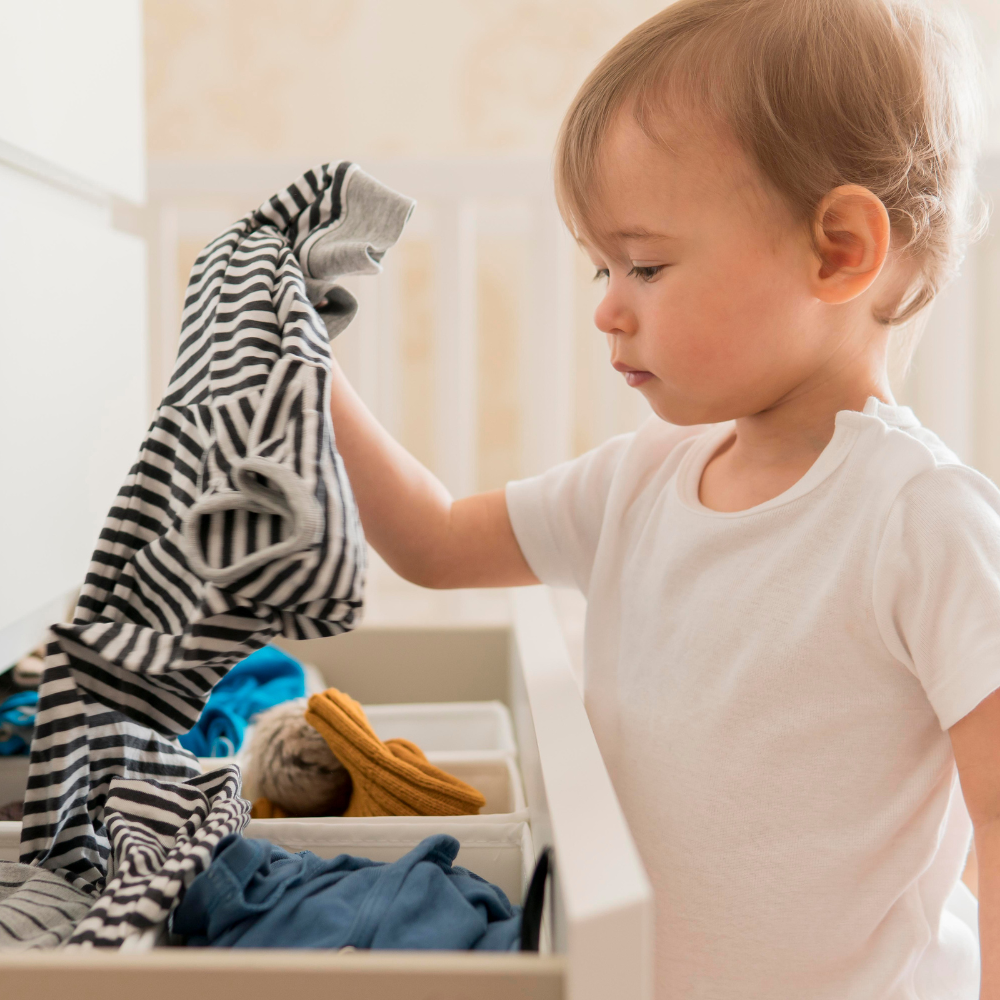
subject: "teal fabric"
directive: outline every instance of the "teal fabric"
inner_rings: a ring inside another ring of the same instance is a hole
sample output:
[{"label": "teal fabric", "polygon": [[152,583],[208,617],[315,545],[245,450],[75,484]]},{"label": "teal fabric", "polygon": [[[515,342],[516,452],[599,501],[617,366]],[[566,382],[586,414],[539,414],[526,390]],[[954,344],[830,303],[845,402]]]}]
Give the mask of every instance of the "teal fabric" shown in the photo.
[{"label": "teal fabric", "polygon": [[327,861],[308,851],[292,854],[264,840],[245,839],[235,834],[219,842],[211,866],[195,878],[174,915],[172,931],[188,937],[188,945],[259,948],[335,948],[447,950],[518,950],[520,941],[521,908],[511,904],[501,889],[465,869],[452,865],[460,846],[455,838],[441,833],[427,838],[402,858],[390,865],[344,854]]},{"label": "teal fabric", "polygon": [[304,670],[299,662],[275,646],[267,646],[253,653],[235,665],[215,686],[195,726],[179,738],[181,745],[199,757],[228,757],[236,753],[242,745],[246,728],[253,716],[277,704],[305,696]]},{"label": "teal fabric", "polygon": [[31,740],[37,707],[38,697],[37,691],[22,691],[11,696],[0,704],[0,755],[14,755],[27,753]]}]

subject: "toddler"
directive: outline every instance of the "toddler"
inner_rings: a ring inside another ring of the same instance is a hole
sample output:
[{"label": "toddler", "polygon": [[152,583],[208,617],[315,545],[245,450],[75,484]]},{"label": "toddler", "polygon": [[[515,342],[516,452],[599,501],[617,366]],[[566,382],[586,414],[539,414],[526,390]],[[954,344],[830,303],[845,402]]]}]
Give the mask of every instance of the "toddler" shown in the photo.
[{"label": "toddler", "polygon": [[334,427],[370,542],[402,576],[429,587],[547,584],[578,587],[586,596],[585,701],[596,737],[656,894],[656,996],[721,1000],[951,1000],[976,996],[980,963],[973,934],[943,907],[963,868],[974,825],[979,864],[983,998],[1000,999],[1000,697],[1000,522],[1000,494],[892,398],[886,367],[890,345],[955,271],[975,220],[976,56],[963,27],[911,0],[681,0],[622,39],[586,81],[565,118],[556,156],[557,191],[564,218],[607,286],[594,320],[607,337],[611,363],[655,413],[642,427],[537,477],[457,501],[374,422],[339,373],[331,392]]}]

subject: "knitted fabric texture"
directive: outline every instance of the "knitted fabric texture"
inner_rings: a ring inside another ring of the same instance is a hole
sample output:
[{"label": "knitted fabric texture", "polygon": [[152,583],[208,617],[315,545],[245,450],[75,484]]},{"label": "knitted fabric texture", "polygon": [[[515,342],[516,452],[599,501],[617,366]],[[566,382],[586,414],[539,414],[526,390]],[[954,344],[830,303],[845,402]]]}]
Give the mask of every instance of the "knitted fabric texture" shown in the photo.
[{"label": "knitted fabric texture", "polygon": [[373,731],[360,704],[336,689],[332,688],[310,697],[305,718],[326,740],[334,754],[351,775],[353,786],[351,798],[344,815],[351,817],[391,815],[432,815],[436,816],[476,814],[485,804],[485,797],[474,788],[429,763],[420,748],[405,739],[392,739],[383,743]]},{"label": "knitted fabric texture", "polygon": [[333,636],[353,627],[362,599],[366,546],[343,463],[336,452],[329,406],[331,362],[329,340],[350,322],[357,304],[335,281],[344,274],[378,273],[382,256],[399,236],[414,204],[347,163],[315,168],[226,231],[202,251],[191,272],[183,313],[178,356],[168,388],[99,538],[71,624],[52,626],[32,745],[21,842],[21,861],[64,872],[81,888],[97,892],[104,883],[109,846],[103,807],[114,777],[181,782],[201,775],[196,759],[176,739],[195,725],[214,685],[236,663],[280,634],[299,639]]},{"label": "knitted fabric texture", "polygon": [[258,798],[253,802],[251,810],[251,818],[256,819],[280,819],[289,818],[290,814],[281,807],[263,796]]}]

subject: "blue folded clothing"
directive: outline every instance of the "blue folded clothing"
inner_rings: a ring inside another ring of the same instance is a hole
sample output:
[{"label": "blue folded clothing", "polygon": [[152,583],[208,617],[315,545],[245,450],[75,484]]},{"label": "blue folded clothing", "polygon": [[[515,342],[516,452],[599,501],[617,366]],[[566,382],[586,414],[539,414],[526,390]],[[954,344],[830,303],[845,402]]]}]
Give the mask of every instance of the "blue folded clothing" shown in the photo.
[{"label": "blue folded clothing", "polygon": [[33,690],[16,693],[0,703],[0,754],[5,756],[26,753],[30,745],[38,702],[38,692]]},{"label": "blue folded clothing", "polygon": [[455,838],[441,834],[428,837],[398,861],[388,864],[346,855],[327,860],[307,851],[292,854],[266,841],[230,835],[218,843],[211,866],[195,878],[173,917],[172,932],[188,937],[188,945],[259,948],[332,948],[462,950],[518,950],[522,908],[511,904],[501,889],[465,869],[452,864],[461,846]]},{"label": "blue folded clothing", "polygon": [[253,716],[275,705],[305,695],[304,670],[299,662],[276,647],[268,646],[253,653],[237,664],[215,686],[195,726],[187,733],[179,737],[180,744],[199,757],[226,757],[235,754],[241,747],[247,725]]}]

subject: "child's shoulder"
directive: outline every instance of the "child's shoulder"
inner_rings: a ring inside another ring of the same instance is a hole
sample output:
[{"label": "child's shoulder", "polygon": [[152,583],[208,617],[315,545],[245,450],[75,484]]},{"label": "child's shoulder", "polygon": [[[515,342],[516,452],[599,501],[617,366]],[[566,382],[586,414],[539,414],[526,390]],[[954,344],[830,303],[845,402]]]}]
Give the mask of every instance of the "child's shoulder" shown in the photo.
[{"label": "child's shoulder", "polygon": [[860,422],[878,427],[884,439],[884,448],[890,453],[898,454],[901,458],[906,455],[928,470],[939,468],[966,467],[956,453],[935,433],[920,422],[910,407],[884,404],[871,398],[862,413],[852,414]]},{"label": "child's shoulder", "polygon": [[967,464],[934,432],[920,423],[908,407],[890,407],[881,405],[874,411],[864,413],[865,423],[874,424],[873,444],[868,453],[867,465],[872,475],[882,481],[883,494],[895,516],[904,518],[921,535],[940,527],[960,532],[973,523],[988,524],[1000,531],[1000,493],[992,481]]}]

